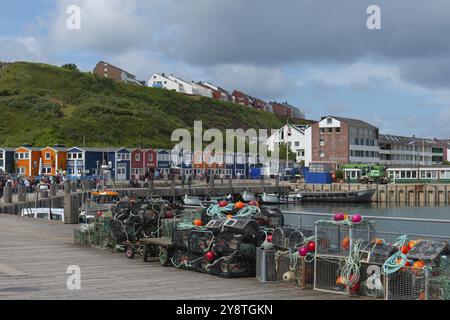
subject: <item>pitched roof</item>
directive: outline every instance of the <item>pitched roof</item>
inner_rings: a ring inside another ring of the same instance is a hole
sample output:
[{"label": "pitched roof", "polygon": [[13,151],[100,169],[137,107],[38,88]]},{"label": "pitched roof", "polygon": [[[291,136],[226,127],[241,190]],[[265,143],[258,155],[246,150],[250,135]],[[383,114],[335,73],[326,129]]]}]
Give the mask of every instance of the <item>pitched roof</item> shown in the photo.
[{"label": "pitched roof", "polygon": [[402,145],[413,144],[422,145],[424,144],[428,146],[437,146],[438,144],[437,142],[431,139],[425,138],[411,137],[399,136],[387,134],[380,134],[379,139],[379,143],[404,144]]},{"label": "pitched roof", "polygon": [[442,145],[449,149],[450,149],[450,139],[436,139],[437,142]]},{"label": "pitched roof", "polygon": [[343,117],[339,117],[333,116],[329,115],[331,116],[324,117],[323,116],[321,120],[322,120],[328,117],[331,117],[337,120],[344,122],[353,127],[367,127],[375,129],[379,129],[378,128],[364,121],[356,119],[347,118]]},{"label": "pitched roof", "polygon": [[13,152],[17,149],[14,148],[6,147],[0,147],[0,151],[1,150],[9,152]]}]

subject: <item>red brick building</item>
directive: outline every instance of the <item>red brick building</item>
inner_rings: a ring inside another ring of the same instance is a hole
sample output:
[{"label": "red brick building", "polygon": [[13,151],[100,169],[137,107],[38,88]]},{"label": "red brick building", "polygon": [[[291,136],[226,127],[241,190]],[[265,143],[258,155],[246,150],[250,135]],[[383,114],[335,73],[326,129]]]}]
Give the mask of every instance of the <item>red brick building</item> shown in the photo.
[{"label": "red brick building", "polygon": [[379,133],[377,128],[363,121],[359,120],[340,117],[329,116],[323,118],[318,122],[312,125],[312,139],[311,137],[312,162],[317,163],[326,163],[335,166],[350,163],[379,163],[379,147],[378,145]]},{"label": "red brick building", "polygon": [[272,105],[273,111],[276,115],[286,117],[292,117],[293,115],[292,109],[289,108],[285,105],[280,103],[274,102],[269,103]]},{"label": "red brick building", "polygon": [[93,73],[98,75],[101,77],[109,78],[117,81],[134,84],[141,85],[143,84],[137,80],[136,76],[120,68],[114,66],[104,61],[99,61],[93,71]]},{"label": "red brick building", "polygon": [[234,102],[237,104],[248,106],[251,105],[251,98],[246,94],[242,92],[235,90],[232,93],[232,97],[234,98]]}]

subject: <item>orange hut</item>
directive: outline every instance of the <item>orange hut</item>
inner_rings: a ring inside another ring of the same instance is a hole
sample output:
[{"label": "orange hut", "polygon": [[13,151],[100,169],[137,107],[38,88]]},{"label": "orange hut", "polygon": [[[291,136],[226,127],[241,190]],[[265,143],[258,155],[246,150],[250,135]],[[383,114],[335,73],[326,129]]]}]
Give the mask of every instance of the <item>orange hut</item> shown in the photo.
[{"label": "orange hut", "polygon": [[16,149],[14,154],[16,173],[22,176],[33,177],[39,175],[39,166],[41,155],[40,149],[26,146],[23,146]]},{"label": "orange hut", "polygon": [[64,148],[56,147],[46,147],[41,150],[42,165],[41,166],[41,174],[47,176],[55,176],[61,171],[66,170],[67,157],[67,153]]}]

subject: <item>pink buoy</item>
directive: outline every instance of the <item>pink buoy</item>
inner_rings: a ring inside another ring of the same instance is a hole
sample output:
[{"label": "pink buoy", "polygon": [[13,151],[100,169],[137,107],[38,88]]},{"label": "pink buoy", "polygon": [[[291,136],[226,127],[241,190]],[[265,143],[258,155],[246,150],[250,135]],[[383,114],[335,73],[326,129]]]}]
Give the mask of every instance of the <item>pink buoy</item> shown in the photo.
[{"label": "pink buoy", "polygon": [[362,216],[360,214],[356,214],[351,217],[351,221],[354,223],[360,223],[362,220]]},{"label": "pink buoy", "polygon": [[223,200],[224,201],[220,201],[219,203],[219,207],[226,207],[228,204],[228,202]]},{"label": "pink buoy", "polygon": [[338,213],[334,215],[334,220],[337,221],[341,221],[345,219],[344,214],[342,213]]},{"label": "pink buoy", "polygon": [[205,255],[206,260],[211,261],[213,261],[214,260],[216,255],[215,254],[213,251],[208,251]]},{"label": "pink buoy", "polygon": [[308,254],[308,250],[309,251],[307,246],[303,246],[305,247],[301,247],[298,252],[300,256],[304,257]]}]

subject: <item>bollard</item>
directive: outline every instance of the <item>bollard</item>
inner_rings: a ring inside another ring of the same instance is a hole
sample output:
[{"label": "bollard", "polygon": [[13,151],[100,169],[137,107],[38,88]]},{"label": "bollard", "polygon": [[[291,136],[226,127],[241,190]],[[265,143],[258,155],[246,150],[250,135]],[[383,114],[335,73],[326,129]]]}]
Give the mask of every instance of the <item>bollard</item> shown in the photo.
[{"label": "bollard", "polygon": [[49,198],[49,190],[39,190],[39,197],[42,199]]},{"label": "bollard", "polygon": [[71,192],[76,193],[77,191],[77,183],[78,182],[74,181],[70,183]]},{"label": "bollard", "polygon": [[65,194],[64,197],[64,224],[78,224],[79,222],[79,200],[77,195],[75,194]]},{"label": "bollard", "polygon": [[66,195],[71,193],[71,189],[70,182],[68,181],[64,181],[64,185],[63,183],[64,189],[64,194]]},{"label": "bollard", "polygon": [[10,186],[5,186],[4,189],[3,197],[3,201],[4,203],[11,204],[12,202],[12,187]]},{"label": "bollard", "polygon": [[18,188],[18,201],[21,202],[26,202],[27,194],[27,188],[25,186],[21,185],[19,185]]},{"label": "bollard", "polygon": [[171,182],[170,189],[171,187],[171,192],[173,199],[173,203],[177,202],[176,201],[176,194],[175,179],[175,175],[172,174],[170,177]]},{"label": "bollard", "polygon": [[50,187],[50,193],[51,197],[56,197],[57,193],[57,185],[56,183],[52,183]]}]

